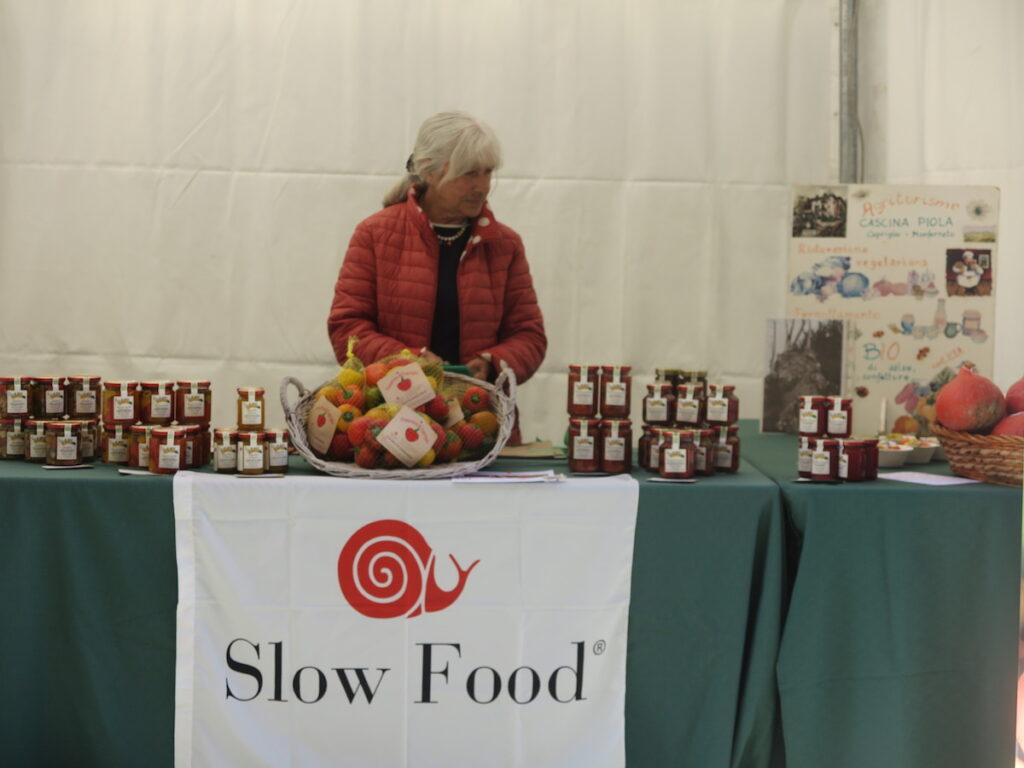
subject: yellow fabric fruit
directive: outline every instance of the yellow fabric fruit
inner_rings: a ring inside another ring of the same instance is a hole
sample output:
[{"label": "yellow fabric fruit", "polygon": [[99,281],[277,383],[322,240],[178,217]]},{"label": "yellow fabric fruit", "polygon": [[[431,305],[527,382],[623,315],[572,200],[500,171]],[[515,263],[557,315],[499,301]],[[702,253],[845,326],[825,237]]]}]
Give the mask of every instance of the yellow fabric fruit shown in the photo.
[{"label": "yellow fabric fruit", "polygon": [[357,370],[350,368],[341,368],[335,378],[338,384],[347,387],[355,385],[362,386],[364,382],[365,377],[362,371]]},{"label": "yellow fabric fruit", "polygon": [[432,448],[427,451],[427,453],[418,461],[416,466],[423,467],[427,467],[434,463],[436,456],[436,451]]}]

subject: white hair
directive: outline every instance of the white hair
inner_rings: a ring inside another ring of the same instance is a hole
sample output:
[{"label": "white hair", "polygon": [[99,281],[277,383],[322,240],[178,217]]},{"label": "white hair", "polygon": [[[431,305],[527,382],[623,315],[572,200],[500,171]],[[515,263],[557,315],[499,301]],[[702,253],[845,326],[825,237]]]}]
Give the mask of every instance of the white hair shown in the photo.
[{"label": "white hair", "polygon": [[383,202],[385,207],[405,199],[408,188],[414,184],[424,184],[427,176],[436,176],[444,172],[439,185],[478,168],[499,169],[502,160],[500,144],[494,132],[489,126],[465,112],[451,111],[436,114],[426,119],[420,127],[413,152],[409,171],[386,195]]}]

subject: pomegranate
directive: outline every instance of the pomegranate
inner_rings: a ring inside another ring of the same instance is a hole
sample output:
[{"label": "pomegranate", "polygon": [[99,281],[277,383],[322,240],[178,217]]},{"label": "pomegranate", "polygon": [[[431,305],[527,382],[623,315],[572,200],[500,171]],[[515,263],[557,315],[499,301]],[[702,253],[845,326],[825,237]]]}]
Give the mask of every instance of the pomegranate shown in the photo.
[{"label": "pomegranate", "polygon": [[1024,436],[1024,412],[1019,412],[1005,417],[992,429],[991,434],[996,435]]},{"label": "pomegranate", "polygon": [[949,429],[957,431],[984,432],[1001,420],[1006,414],[1005,400],[1001,391],[991,380],[977,373],[973,365],[965,362],[960,368],[956,376],[938,391],[935,405],[938,422]]},{"label": "pomegranate", "polygon": [[1012,414],[1024,412],[1024,376],[1022,378],[1010,386],[1006,393],[1006,405],[1007,413]]}]

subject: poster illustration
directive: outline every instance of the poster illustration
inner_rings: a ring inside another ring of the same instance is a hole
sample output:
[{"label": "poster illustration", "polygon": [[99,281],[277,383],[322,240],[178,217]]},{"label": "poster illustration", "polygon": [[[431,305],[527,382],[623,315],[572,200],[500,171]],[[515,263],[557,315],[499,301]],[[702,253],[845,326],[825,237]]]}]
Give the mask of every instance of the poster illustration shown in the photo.
[{"label": "poster illustration", "polygon": [[934,418],[934,395],[965,360],[973,363],[981,373],[991,377],[994,357],[994,303],[998,279],[996,261],[1000,191],[994,187],[862,185],[794,186],[789,261],[786,316],[791,319],[846,321],[847,346],[842,394],[853,399],[854,433],[864,435],[885,431],[920,431]]}]

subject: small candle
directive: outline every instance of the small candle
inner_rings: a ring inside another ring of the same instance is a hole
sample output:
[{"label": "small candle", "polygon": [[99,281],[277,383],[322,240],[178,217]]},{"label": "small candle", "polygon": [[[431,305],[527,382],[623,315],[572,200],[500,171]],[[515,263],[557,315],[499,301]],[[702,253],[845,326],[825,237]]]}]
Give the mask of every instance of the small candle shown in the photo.
[{"label": "small candle", "polygon": [[883,396],[881,403],[880,416],[879,435],[886,435],[886,411],[887,399]]}]

